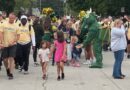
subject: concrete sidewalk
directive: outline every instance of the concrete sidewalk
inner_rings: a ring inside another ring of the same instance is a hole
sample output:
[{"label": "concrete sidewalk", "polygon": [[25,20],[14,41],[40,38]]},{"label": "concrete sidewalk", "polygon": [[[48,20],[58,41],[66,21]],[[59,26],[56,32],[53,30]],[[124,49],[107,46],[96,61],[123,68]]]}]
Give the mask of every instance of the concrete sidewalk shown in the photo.
[{"label": "concrete sidewalk", "polygon": [[[29,75],[23,75],[23,73],[19,73],[18,70],[15,70],[15,72],[14,76],[15,76],[14,80],[8,80],[7,76],[6,78],[6,73],[4,67],[2,67],[2,71],[0,71],[0,90],[130,90],[130,60],[129,60],[125,58],[123,64],[123,68],[122,70],[123,72],[126,76],[126,78],[122,80],[116,80],[112,78],[112,70],[114,61],[113,54],[110,52],[105,52],[103,53],[104,59],[104,68],[102,69],[89,69],[87,65],[83,65],[79,68],[68,66],[65,67],[65,76],[66,76],[65,80],[57,81],[57,77],[56,66],[51,66],[51,64],[50,63],[48,73],[48,77],[47,81],[43,81],[42,78],[42,76],[41,67],[34,67],[32,57],[32,55],[30,55],[30,64]],[[81,62],[85,61],[84,60],[84,56],[82,56]]]}]

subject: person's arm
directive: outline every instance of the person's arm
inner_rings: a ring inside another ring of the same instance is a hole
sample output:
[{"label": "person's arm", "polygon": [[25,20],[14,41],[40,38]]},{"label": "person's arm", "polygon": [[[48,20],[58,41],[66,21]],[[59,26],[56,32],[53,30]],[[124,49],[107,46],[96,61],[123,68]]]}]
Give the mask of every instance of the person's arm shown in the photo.
[{"label": "person's arm", "polygon": [[32,44],[32,48],[34,51],[36,44],[35,37],[35,33],[33,27],[31,27],[31,33],[30,31],[31,35]]},{"label": "person's arm", "polygon": [[129,20],[128,16],[125,15],[124,18],[128,21],[130,22],[130,18]]},{"label": "person's arm", "polygon": [[64,48],[63,55],[66,55],[67,50],[66,46],[66,42],[64,40]]},{"label": "person's arm", "polygon": [[51,45],[50,52],[51,57],[52,56],[54,51],[55,51],[56,43],[54,40],[54,44]]},{"label": "person's arm", "polygon": [[4,33],[0,32],[0,48],[4,47],[3,46],[3,34]]},{"label": "person's arm", "polygon": [[4,27],[0,26],[0,48],[1,48],[5,47],[3,45],[4,36],[3,35],[3,28]]},{"label": "person's arm", "polygon": [[130,28],[129,28],[127,33],[126,34],[129,41],[130,39]]},{"label": "person's arm", "polygon": [[108,25],[105,24],[101,26],[101,29],[105,29],[108,28]]},{"label": "person's arm", "polygon": [[47,49],[48,58],[51,59],[52,57],[52,55],[49,49]]},{"label": "person's arm", "polygon": [[40,48],[38,52],[38,56],[40,60],[41,62],[42,60],[41,52],[42,52]]}]

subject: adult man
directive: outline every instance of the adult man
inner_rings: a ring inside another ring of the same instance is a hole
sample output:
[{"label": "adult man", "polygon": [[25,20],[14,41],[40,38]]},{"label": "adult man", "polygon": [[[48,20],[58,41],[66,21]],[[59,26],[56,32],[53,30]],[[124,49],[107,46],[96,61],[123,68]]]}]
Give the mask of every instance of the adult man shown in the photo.
[{"label": "adult man", "polygon": [[29,59],[30,50],[31,44],[31,40],[32,42],[32,46],[35,47],[35,34],[33,29],[32,26],[29,25],[27,21],[27,16],[23,15],[20,20],[21,20],[21,23],[19,25],[19,31],[18,32],[20,35],[17,46],[17,53],[16,60],[19,60],[19,64],[21,68],[20,69],[21,72],[23,68],[25,72],[24,73],[24,74],[28,74]]},{"label": "adult man", "polygon": [[8,79],[13,79],[14,62],[14,58],[16,54],[16,47],[17,41],[19,37],[19,36],[18,32],[17,34],[18,28],[14,22],[16,17],[14,13],[10,13],[9,15],[9,19],[5,22],[4,22],[0,28],[0,37],[1,37],[0,39],[2,47],[5,47],[3,48],[2,57],[3,57],[5,66],[7,71],[7,76],[10,78]]}]

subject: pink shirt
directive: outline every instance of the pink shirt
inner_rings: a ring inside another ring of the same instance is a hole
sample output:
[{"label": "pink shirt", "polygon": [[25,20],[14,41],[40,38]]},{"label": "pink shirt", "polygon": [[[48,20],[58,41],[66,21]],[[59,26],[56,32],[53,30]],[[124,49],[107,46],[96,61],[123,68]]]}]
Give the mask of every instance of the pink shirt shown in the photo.
[{"label": "pink shirt", "polygon": [[54,40],[54,44],[56,48],[55,56],[55,60],[56,62],[60,62],[64,52],[64,47],[66,44],[66,42],[65,41],[61,43],[56,40],[55,42]]}]

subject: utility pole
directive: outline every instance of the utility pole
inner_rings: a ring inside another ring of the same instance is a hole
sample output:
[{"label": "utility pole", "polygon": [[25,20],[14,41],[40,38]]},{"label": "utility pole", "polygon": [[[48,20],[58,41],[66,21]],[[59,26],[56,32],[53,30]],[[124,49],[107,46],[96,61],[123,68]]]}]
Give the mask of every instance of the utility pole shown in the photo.
[{"label": "utility pole", "polygon": [[41,0],[40,1],[40,13],[42,11],[41,8]]}]

